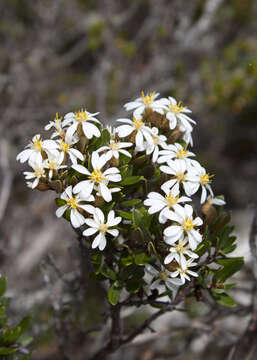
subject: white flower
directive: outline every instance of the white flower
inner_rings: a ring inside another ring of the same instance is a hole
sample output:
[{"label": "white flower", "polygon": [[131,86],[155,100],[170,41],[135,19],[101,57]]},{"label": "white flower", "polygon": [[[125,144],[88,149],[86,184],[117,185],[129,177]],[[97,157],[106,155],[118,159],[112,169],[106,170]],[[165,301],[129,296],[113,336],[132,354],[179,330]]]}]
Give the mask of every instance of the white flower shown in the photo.
[{"label": "white flower", "polygon": [[32,167],[34,171],[32,172],[24,172],[25,178],[27,180],[34,179],[35,177],[35,180],[31,183],[28,182],[27,185],[33,189],[38,185],[39,181],[41,178],[45,178],[46,174],[45,173],[45,161],[42,160],[42,157],[39,152],[38,154],[30,158],[28,164]]},{"label": "white flower", "polygon": [[213,197],[209,196],[207,200],[210,204],[218,206],[224,206],[226,203],[224,199],[220,197],[216,196],[217,197]]},{"label": "white flower", "polygon": [[148,198],[144,201],[144,205],[149,206],[151,207],[148,210],[149,214],[153,214],[160,211],[159,218],[160,223],[165,223],[167,219],[166,213],[170,211],[170,209],[173,209],[174,205],[178,203],[191,201],[191,199],[185,196],[179,197],[179,190],[175,188],[173,188],[169,189],[165,187],[161,189],[165,192],[165,197],[160,194],[156,192],[151,192],[148,194]]},{"label": "white flower", "polygon": [[180,276],[182,283],[184,284],[186,280],[190,281],[190,279],[189,275],[196,277],[198,277],[198,274],[195,272],[188,269],[191,267],[193,267],[197,265],[197,263],[195,263],[194,264],[193,259],[189,259],[185,264],[181,265],[178,264],[177,269],[173,272],[171,272],[171,276],[177,278],[177,276]]},{"label": "white flower", "polygon": [[47,152],[48,151],[52,152],[51,151],[57,148],[57,143],[53,140],[45,140],[43,141],[40,134],[36,134],[32,139],[32,143],[31,141],[26,147],[30,148],[24,150],[17,155],[16,160],[21,162],[22,163],[23,163],[28,160],[32,157],[38,154],[42,154],[43,151]]},{"label": "white flower", "polygon": [[195,259],[199,257],[195,252],[190,251],[189,246],[187,243],[188,239],[184,239],[180,238],[178,243],[169,249],[170,254],[167,255],[164,260],[164,264],[168,264],[174,260],[178,263],[184,268],[186,267],[187,261],[186,257],[184,256],[186,255],[191,258]]},{"label": "white flower", "polygon": [[76,138],[68,136],[66,132],[65,140],[61,140],[61,139],[55,141],[58,143],[58,150],[62,153],[64,154],[64,159],[66,158],[66,154],[68,154],[72,163],[73,164],[77,164],[77,159],[81,160],[82,162],[84,159],[84,157],[82,153],[78,150],[73,148],[72,146],[79,141]]},{"label": "white flower", "polygon": [[145,267],[146,272],[152,276],[154,281],[151,283],[150,288],[151,290],[155,289],[159,289],[159,288],[163,283],[169,290],[174,291],[176,291],[178,286],[182,285],[182,281],[181,280],[172,278],[172,273],[167,270],[166,268],[161,265],[161,270],[159,271],[155,269],[152,265],[148,264]]},{"label": "white flower", "polygon": [[124,123],[126,125],[122,125],[117,128],[117,131],[120,138],[127,137],[135,131],[136,135],[135,140],[137,151],[141,151],[145,150],[145,146],[144,141],[146,141],[146,145],[148,146],[152,146],[153,144],[153,139],[151,135],[151,128],[145,125],[140,115],[136,116],[133,116],[133,122],[129,119],[118,119],[117,121]]},{"label": "white flower", "polygon": [[75,113],[71,112],[65,115],[64,120],[70,120],[72,121],[72,125],[67,129],[67,134],[70,138],[74,134],[80,124],[83,132],[86,138],[91,139],[93,136],[100,137],[101,134],[97,126],[90,122],[94,122],[100,124],[102,123],[94,117],[99,114],[99,112],[95,113],[89,113],[89,112],[85,110],[81,110]]},{"label": "white flower", "polygon": [[84,196],[83,194],[79,194],[73,195],[73,193],[72,186],[68,186],[65,190],[61,195],[61,199],[65,200],[66,204],[58,208],[56,212],[56,216],[59,218],[63,216],[64,212],[68,209],[70,209],[70,219],[71,223],[74,228],[77,228],[81,226],[85,223],[85,217],[81,214],[79,210],[82,209],[91,214],[93,214],[95,210],[95,209],[92,205],[82,204],[80,203],[83,202],[87,202],[94,201],[94,197],[92,195],[88,196]]},{"label": "white flower", "polygon": [[66,165],[62,165],[64,158],[64,154],[65,153],[56,151],[48,154],[48,158],[46,159],[44,167],[49,170],[48,176],[51,180],[53,176],[59,169],[61,169],[68,167]]},{"label": "white flower", "polygon": [[146,155],[153,154],[152,158],[152,162],[156,162],[158,158],[159,154],[159,147],[165,148],[167,147],[166,140],[167,140],[166,136],[162,135],[158,135],[159,128],[153,127],[151,130],[151,134],[153,141],[153,143],[147,143],[146,146]]},{"label": "white flower", "polygon": [[190,196],[194,194],[197,190],[199,186],[197,183],[197,179],[195,175],[195,172],[191,172],[191,167],[187,168],[185,161],[181,159],[174,159],[176,160],[172,160],[168,161],[167,166],[165,165],[161,166],[160,169],[163,172],[173,176],[174,178],[171,179],[166,182],[162,186],[163,188],[167,187],[168,188],[175,187],[178,191],[179,189],[180,184],[182,184],[186,193],[186,195]]},{"label": "white flower", "polygon": [[166,101],[167,110],[166,117],[169,121],[170,127],[170,129],[174,129],[177,125],[178,122],[179,126],[179,129],[184,132],[189,130],[192,131],[192,127],[190,123],[196,124],[194,123],[196,122],[186,115],[186,113],[191,113],[191,109],[190,111],[186,106],[181,106],[181,102],[177,103],[177,102],[173,97],[169,97]]},{"label": "white flower", "polygon": [[107,222],[105,222],[104,214],[103,213],[99,208],[95,208],[95,211],[93,215],[93,219],[87,218],[84,222],[90,227],[84,231],[83,230],[83,235],[86,236],[90,236],[98,232],[99,232],[97,236],[95,237],[93,242],[92,244],[92,248],[97,248],[97,247],[102,251],[106,246],[107,241],[106,238],[106,233],[107,233],[115,237],[117,237],[119,233],[118,229],[113,229],[113,227],[119,224],[121,220],[121,217],[115,217],[115,214],[113,210],[110,211],[107,218]]},{"label": "white flower", "polygon": [[173,144],[171,144],[165,149],[160,151],[159,154],[158,163],[165,163],[171,160],[178,159],[183,160],[185,161],[187,166],[192,164],[192,162],[196,161],[189,158],[195,156],[195,154],[185,149],[181,144],[177,143]]},{"label": "white flower", "polygon": [[62,119],[57,112],[56,115],[53,121],[51,121],[45,126],[45,130],[50,130],[53,126],[55,130],[54,132],[51,136],[51,138],[54,138],[58,136],[64,138],[65,136],[65,131],[64,127],[70,124],[70,120],[62,120]]},{"label": "white flower", "polygon": [[175,211],[169,211],[166,215],[167,218],[178,223],[167,227],[164,231],[165,236],[164,240],[167,244],[172,245],[184,235],[184,234],[188,236],[189,244],[191,249],[195,250],[200,242],[202,241],[202,236],[197,229],[195,231],[195,227],[201,226],[203,222],[200,217],[193,219],[193,207],[187,204],[183,207],[177,204],[173,206]]},{"label": "white flower", "polygon": [[108,150],[105,154],[107,160],[110,160],[113,156],[115,159],[119,159],[119,153],[121,153],[125,155],[126,156],[131,157],[131,154],[126,150],[123,149],[129,147],[130,147],[134,144],[133,143],[127,142],[122,142],[116,141],[111,139],[110,142],[109,146],[103,146],[96,151],[99,152],[99,153],[103,151]]},{"label": "white flower", "polygon": [[107,160],[105,155],[99,156],[98,152],[93,152],[91,160],[93,170],[91,173],[88,169],[81,165],[74,165],[71,167],[80,173],[87,175],[89,179],[79,182],[74,188],[74,193],[82,192],[88,196],[92,193],[95,185],[99,190],[104,200],[108,202],[112,200],[112,192],[107,186],[109,182],[117,182],[121,181],[121,176],[118,169],[115,167],[110,168],[102,172],[101,170],[108,160]]},{"label": "white flower", "polygon": [[207,190],[208,190],[211,196],[214,197],[214,195],[210,185],[211,181],[211,180],[214,175],[209,175],[211,174],[206,173],[206,169],[201,166],[198,162],[195,162],[192,167],[192,173],[194,173],[195,180],[194,181],[197,186],[197,191],[200,186],[201,186],[202,191],[201,196],[201,204],[205,202],[207,198]]},{"label": "white flower", "polygon": [[145,95],[143,91],[142,90],[141,96],[135,100],[124,105],[126,111],[134,110],[134,116],[138,116],[142,115],[146,108],[147,109],[151,109],[156,112],[163,114],[163,107],[161,103],[157,100],[158,101],[154,100],[159,96],[159,93],[152,92],[149,94]]}]

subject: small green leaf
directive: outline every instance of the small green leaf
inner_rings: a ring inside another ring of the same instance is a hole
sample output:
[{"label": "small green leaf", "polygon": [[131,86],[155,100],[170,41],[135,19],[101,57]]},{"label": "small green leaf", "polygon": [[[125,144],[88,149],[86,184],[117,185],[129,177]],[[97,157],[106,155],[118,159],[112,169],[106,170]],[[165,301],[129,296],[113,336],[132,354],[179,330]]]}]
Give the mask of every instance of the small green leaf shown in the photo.
[{"label": "small green leaf", "polygon": [[132,185],[137,183],[141,181],[145,181],[145,178],[142,176],[127,176],[129,177],[125,177],[124,180],[122,180],[120,184],[123,186]]},{"label": "small green leaf", "polygon": [[221,293],[223,294],[213,294],[213,296],[216,302],[221,305],[227,307],[233,307],[237,306],[237,304],[232,297],[231,297],[225,293]]},{"label": "small green leaf", "polygon": [[55,201],[56,205],[59,207],[60,207],[66,204],[66,201],[65,200],[60,198],[56,198]]},{"label": "small green leaf", "polygon": [[126,284],[126,290],[130,293],[135,293],[139,291],[141,287],[142,283],[140,280],[135,280],[134,278],[129,280],[128,280]]},{"label": "small green leaf", "polygon": [[135,263],[138,265],[145,265],[149,263],[151,259],[151,258],[152,257],[147,254],[143,252],[135,254]]},{"label": "small green leaf", "polygon": [[116,280],[117,277],[115,272],[109,267],[105,264],[104,264],[101,269],[101,274],[102,274],[107,278],[111,279],[112,280]]},{"label": "small green leaf", "polygon": [[121,204],[125,207],[131,207],[136,205],[140,203],[141,203],[141,199],[135,199],[133,200],[123,201]]},{"label": "small green leaf", "polygon": [[13,353],[17,351],[17,348],[16,348],[0,347],[0,355],[8,355]]},{"label": "small green leaf", "polygon": [[223,266],[222,267],[222,268],[218,270],[217,271],[214,277],[214,281],[224,282],[235,273],[240,270],[244,263],[244,261],[243,257],[239,257],[235,258],[229,258],[218,260],[217,261],[218,264]]},{"label": "small green leaf", "polygon": [[4,277],[0,277],[0,296],[3,296],[6,290],[7,286],[7,279]]},{"label": "small green leaf", "polygon": [[115,281],[109,289],[108,292],[108,298],[109,302],[113,305],[116,305],[118,303],[120,295],[122,289],[118,281]]},{"label": "small green leaf", "polygon": [[127,220],[132,220],[132,214],[128,212],[120,210],[118,210],[119,215],[123,218]]}]

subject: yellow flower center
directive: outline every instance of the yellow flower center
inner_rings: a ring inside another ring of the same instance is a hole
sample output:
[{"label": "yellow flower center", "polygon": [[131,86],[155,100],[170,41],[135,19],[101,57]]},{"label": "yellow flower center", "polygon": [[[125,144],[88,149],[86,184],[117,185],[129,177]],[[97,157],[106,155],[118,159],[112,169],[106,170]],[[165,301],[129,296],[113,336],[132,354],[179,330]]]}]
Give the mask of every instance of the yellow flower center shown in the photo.
[{"label": "yellow flower center", "polygon": [[152,104],[154,95],[155,95],[155,92],[152,92],[148,95],[144,95],[144,94],[143,90],[141,93],[142,99],[145,105],[148,106],[148,105]]},{"label": "yellow flower center", "polygon": [[160,140],[159,137],[155,136],[152,136],[154,144],[159,144]]},{"label": "yellow flower center", "polygon": [[186,157],[187,157],[188,151],[189,150],[182,149],[178,151],[177,154],[177,158],[182,159]]},{"label": "yellow flower center", "polygon": [[201,184],[204,184],[202,185],[206,184],[211,183],[211,178],[215,176],[213,173],[213,175],[205,174],[201,176],[200,179]]},{"label": "yellow flower center", "polygon": [[167,273],[165,271],[161,271],[160,273],[159,271],[159,278],[164,281],[166,281],[168,277]]},{"label": "yellow flower center", "polygon": [[185,177],[185,174],[183,173],[179,173],[176,175],[177,179],[181,182],[184,181]]},{"label": "yellow flower center", "polygon": [[88,117],[88,115],[85,111],[81,110],[77,112],[76,111],[75,116],[77,121],[79,122],[83,122],[87,121]]},{"label": "yellow flower center", "polygon": [[114,142],[114,141],[110,143],[110,149],[114,151],[118,151],[120,148],[120,142]]},{"label": "yellow flower center", "polygon": [[61,141],[61,147],[62,151],[67,152],[69,149],[69,144],[68,144],[63,141]]},{"label": "yellow flower center", "polygon": [[34,173],[35,177],[40,177],[44,176],[44,169],[37,167],[34,169]]},{"label": "yellow flower center", "polygon": [[41,152],[42,148],[42,142],[43,141],[39,140],[40,139],[36,137],[35,141],[33,141],[33,147],[35,151],[40,152]]},{"label": "yellow flower center", "polygon": [[66,201],[67,205],[72,208],[75,209],[79,206],[78,205],[75,198],[71,197],[73,198],[71,198],[67,200]]},{"label": "yellow flower center", "polygon": [[183,244],[181,243],[177,244],[175,247],[177,252],[180,253],[184,253],[185,249]]},{"label": "yellow flower center", "polygon": [[165,201],[168,206],[169,207],[173,207],[173,205],[177,203],[179,198],[179,194],[177,197],[173,197],[171,191],[168,196],[165,197]]},{"label": "yellow flower center", "polygon": [[91,179],[95,182],[98,183],[106,179],[103,175],[101,171],[97,169],[95,169],[89,177]]},{"label": "yellow flower center", "polygon": [[142,120],[142,116],[138,121],[134,116],[133,118],[133,124],[136,130],[137,130],[143,126],[144,124]]},{"label": "yellow flower center", "polygon": [[170,104],[170,110],[175,113],[178,113],[182,111],[182,110],[186,108],[186,106],[181,106],[182,102],[181,101],[176,105]]},{"label": "yellow flower center", "polygon": [[100,232],[105,233],[106,233],[108,229],[108,225],[103,223],[100,223],[98,228]]},{"label": "yellow flower center", "polygon": [[184,222],[183,225],[184,230],[187,231],[188,231],[194,228],[195,225],[193,224],[192,220],[187,217]]},{"label": "yellow flower center", "polygon": [[53,170],[56,169],[57,165],[57,161],[51,160],[49,160],[48,164],[48,168]]},{"label": "yellow flower center", "polygon": [[54,122],[58,124],[61,122],[62,118],[59,118],[59,115],[57,111],[54,121]]}]

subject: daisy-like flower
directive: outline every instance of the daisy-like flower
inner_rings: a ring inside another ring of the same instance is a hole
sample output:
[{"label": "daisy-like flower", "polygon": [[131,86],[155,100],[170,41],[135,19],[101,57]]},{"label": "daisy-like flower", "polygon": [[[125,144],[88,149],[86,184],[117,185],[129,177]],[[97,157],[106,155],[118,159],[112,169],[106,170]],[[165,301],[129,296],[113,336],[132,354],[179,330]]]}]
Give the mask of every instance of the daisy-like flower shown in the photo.
[{"label": "daisy-like flower", "polygon": [[171,160],[167,162],[167,165],[162,165],[160,168],[161,171],[170,175],[172,175],[173,178],[164,183],[162,186],[163,189],[167,187],[168,188],[175,187],[178,192],[180,184],[182,184],[187,196],[190,196],[194,194],[197,190],[199,186],[197,183],[197,179],[194,171],[191,171],[191,167],[187,167],[185,161],[181,159],[174,159],[176,160]]},{"label": "daisy-like flower", "polygon": [[119,159],[119,153],[121,153],[128,157],[131,157],[131,154],[126,150],[123,149],[133,146],[133,143],[127,142],[121,142],[110,139],[110,144],[107,146],[103,146],[96,151],[99,153],[107,150],[106,154],[105,152],[106,159],[109,161],[113,156],[115,159]]},{"label": "daisy-like flower", "polygon": [[52,128],[56,129],[55,130],[53,134],[52,133],[51,138],[54,138],[58,136],[62,138],[65,138],[65,131],[64,127],[70,124],[71,120],[69,119],[63,120],[61,116],[60,118],[58,113],[56,113],[56,115],[53,121],[51,121],[45,126],[45,130],[49,130]]},{"label": "daisy-like flower", "polygon": [[107,222],[105,222],[105,218],[103,212],[99,208],[95,208],[95,211],[93,215],[93,219],[89,218],[86,219],[85,222],[89,227],[89,228],[82,232],[84,236],[89,236],[93,235],[98,232],[98,235],[94,239],[92,244],[92,248],[98,248],[102,251],[106,246],[107,241],[106,238],[106,234],[109,234],[115,237],[119,235],[118,229],[113,229],[113,227],[118,225],[122,221],[121,217],[115,217],[115,214],[113,210],[110,211],[107,217]]},{"label": "daisy-like flower", "polygon": [[91,113],[85,110],[81,110],[75,113],[71,112],[65,115],[64,120],[68,120],[72,122],[72,123],[67,130],[67,134],[70,138],[75,133],[78,128],[78,126],[81,126],[81,128],[86,138],[91,139],[93,136],[100,137],[101,133],[96,125],[91,122],[94,122],[100,124],[101,124],[99,120],[94,117],[99,114],[99,112],[95,113]]},{"label": "daisy-like flower", "polygon": [[28,164],[33,168],[33,172],[24,172],[25,178],[27,180],[35,179],[33,180],[35,181],[29,183],[28,181],[27,185],[33,189],[38,185],[40,179],[46,177],[45,168],[45,166],[46,162],[42,160],[42,157],[39,152],[38,154],[30,158]]},{"label": "daisy-like flower", "polygon": [[159,154],[159,147],[163,148],[163,149],[167,148],[166,140],[167,140],[166,136],[162,135],[158,135],[159,130],[155,127],[154,126],[151,130],[151,134],[153,139],[153,143],[152,144],[148,143],[146,145],[146,153],[147,155],[152,154],[152,162],[156,162],[158,158]]},{"label": "daisy-like flower", "polygon": [[202,191],[201,196],[201,201],[200,199],[201,204],[205,202],[207,198],[207,191],[209,192],[212,197],[214,197],[214,195],[210,185],[212,177],[214,177],[214,175],[209,175],[211,174],[206,173],[206,169],[201,166],[197,161],[196,163],[194,163],[191,169],[194,174],[195,179],[194,181],[197,187],[196,186],[197,191],[200,186],[201,186]]},{"label": "daisy-like flower", "polygon": [[44,167],[49,170],[48,176],[50,180],[51,178],[52,180],[53,175],[57,173],[59,169],[62,169],[67,167],[66,165],[62,165],[64,158],[64,154],[65,153],[56,151],[52,153],[49,153],[48,155],[48,159],[46,159]]},{"label": "daisy-like flower", "polygon": [[172,97],[169,97],[166,101],[167,110],[166,117],[169,121],[170,129],[174,129],[177,125],[178,122],[179,126],[179,129],[184,132],[188,130],[192,131],[192,126],[189,124],[191,123],[195,124],[195,121],[190,118],[190,117],[185,114],[193,112],[186,107],[187,106],[183,106],[182,107],[181,102],[177,103],[176,99]]},{"label": "daisy-like flower", "polygon": [[120,119],[116,120],[118,121],[125,124],[126,125],[122,125],[117,128],[117,132],[120,138],[126,137],[135,132],[135,140],[137,151],[141,151],[145,150],[145,145],[144,141],[146,142],[146,146],[152,146],[153,144],[153,139],[151,133],[151,128],[145,125],[143,121],[141,116],[133,116],[133,121],[129,119]]},{"label": "daisy-like flower", "polygon": [[162,104],[161,104],[159,100],[156,100],[160,93],[152,92],[149,94],[145,95],[143,91],[142,90],[141,96],[135,100],[124,105],[124,106],[127,112],[128,111],[134,110],[134,116],[141,116],[146,109],[151,109],[156,112],[163,114],[164,113]]},{"label": "daisy-like flower", "polygon": [[177,224],[172,225],[168,227],[164,230],[165,242],[170,245],[173,245],[174,243],[185,235],[187,234],[190,247],[194,251],[202,240],[202,236],[199,231],[194,228],[202,225],[203,221],[200,217],[193,218],[193,207],[187,204],[183,207],[177,204],[178,205],[174,205],[174,211],[167,212],[166,217],[171,220],[176,222]]},{"label": "daisy-like flower", "polygon": [[66,202],[63,206],[59,207],[56,212],[56,216],[59,218],[63,216],[64,212],[68,209],[70,209],[70,219],[71,223],[74,228],[78,228],[84,224],[85,222],[85,217],[81,214],[80,210],[84,210],[89,213],[92,214],[94,213],[95,209],[92,205],[84,204],[82,203],[87,202],[89,202],[94,201],[94,197],[92,195],[88,196],[84,196],[83,194],[78,194],[74,195],[73,192],[72,186],[68,186],[63,193],[62,193],[60,198]]},{"label": "daisy-like flower", "polygon": [[81,160],[82,162],[84,159],[84,157],[82,153],[78,150],[73,148],[72,146],[79,141],[74,137],[69,137],[67,133],[66,134],[65,139],[63,140],[60,139],[56,141],[58,145],[58,150],[62,153],[64,154],[64,159],[66,159],[67,154],[68,154],[72,163],[73,164],[77,164],[77,159]]},{"label": "daisy-like flower", "polygon": [[175,278],[177,278],[179,275],[183,285],[184,283],[185,285],[186,280],[190,281],[190,277],[189,275],[196,277],[198,277],[198,274],[190,269],[190,268],[195,266],[198,264],[194,262],[193,263],[193,259],[189,259],[185,264],[181,265],[178,264],[177,269],[173,272],[171,272],[171,276]]},{"label": "daisy-like flower", "polygon": [[152,276],[154,281],[151,283],[150,288],[151,290],[155,289],[159,289],[162,285],[165,285],[169,290],[173,291],[177,291],[177,287],[181,285],[182,285],[182,281],[179,279],[174,279],[171,272],[161,265],[161,270],[159,271],[149,264],[148,263],[145,267],[146,272]]},{"label": "daisy-like flower", "polygon": [[93,170],[91,173],[85,166],[79,165],[74,165],[71,167],[80,173],[88,176],[88,180],[80,181],[74,188],[74,192],[77,193],[82,192],[86,195],[89,196],[92,192],[95,186],[99,190],[102,196],[106,202],[110,202],[112,199],[112,192],[107,186],[109,182],[118,182],[122,179],[119,171],[116,167],[112,167],[104,171],[101,170],[108,160],[107,160],[105,155],[99,156],[98,152],[93,152],[91,162]]},{"label": "daisy-like flower", "polygon": [[27,145],[28,149],[26,149],[21,152],[17,155],[16,160],[21,162],[22,163],[23,163],[28,160],[32,157],[38,154],[42,154],[44,152],[50,152],[56,149],[57,145],[55,141],[53,140],[42,140],[40,134],[38,134],[33,137],[31,142]]},{"label": "daisy-like flower", "polygon": [[148,194],[148,198],[144,201],[144,205],[149,206],[148,210],[149,214],[153,214],[159,212],[160,210],[159,218],[159,222],[161,223],[165,223],[167,219],[166,213],[167,214],[172,208],[173,210],[174,205],[183,202],[187,202],[191,201],[191,199],[185,196],[179,197],[179,190],[175,188],[174,187],[170,189],[166,187],[162,188],[162,189],[166,195],[164,196],[156,192],[151,192]]},{"label": "daisy-like flower", "polygon": [[187,245],[188,240],[187,238],[183,239],[184,238],[180,238],[178,243],[169,249],[170,254],[167,255],[164,260],[164,264],[168,264],[174,260],[185,269],[187,262],[187,260],[185,256],[186,255],[190,258],[195,259],[199,257],[197,254],[191,251],[188,244]]},{"label": "daisy-like flower", "polygon": [[192,164],[195,160],[190,159],[190,157],[194,157],[196,155],[195,154],[185,149],[181,144],[177,143],[173,144],[168,145],[166,149],[160,151],[159,154],[158,163],[165,163],[171,160],[178,159],[183,160],[185,161],[187,166]]}]

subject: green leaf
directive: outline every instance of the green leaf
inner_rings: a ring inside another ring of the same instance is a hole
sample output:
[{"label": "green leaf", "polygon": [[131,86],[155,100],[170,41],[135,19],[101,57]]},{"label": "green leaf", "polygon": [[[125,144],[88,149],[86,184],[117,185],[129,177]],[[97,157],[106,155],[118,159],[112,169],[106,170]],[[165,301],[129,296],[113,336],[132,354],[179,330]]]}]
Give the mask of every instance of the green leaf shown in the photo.
[{"label": "green leaf", "polygon": [[140,280],[137,280],[133,278],[133,279],[128,280],[126,284],[126,290],[130,293],[135,293],[139,291],[141,287],[142,283]]},{"label": "green leaf", "polygon": [[108,292],[108,298],[109,302],[113,305],[116,305],[118,303],[120,295],[122,289],[118,281],[115,281],[109,289]]},{"label": "green leaf", "polygon": [[131,207],[136,205],[140,203],[141,203],[141,199],[135,199],[133,200],[123,201],[121,204],[125,207]]},{"label": "green leaf", "polygon": [[238,257],[236,258],[229,258],[218,260],[217,261],[218,264],[223,266],[222,267],[222,268],[216,271],[214,278],[214,281],[224,282],[235,273],[240,270],[244,263],[244,261],[243,257]]},{"label": "green leaf", "polygon": [[147,254],[143,252],[135,254],[135,263],[138,265],[145,265],[149,263],[151,259],[151,258],[152,257]]},{"label": "green leaf", "polygon": [[7,279],[4,277],[0,277],[0,296],[3,296],[6,290],[7,286]]},{"label": "green leaf", "polygon": [[4,347],[0,347],[0,355],[8,355],[13,353],[17,351],[17,349],[13,348]]},{"label": "green leaf", "polygon": [[129,177],[125,177],[124,180],[121,181],[120,185],[124,186],[131,185],[135,184],[141,181],[145,181],[145,178],[142,176],[127,176]]},{"label": "green leaf", "polygon": [[128,266],[132,264],[133,264],[133,259],[132,255],[125,255],[127,256],[122,256],[120,260],[121,260],[121,262],[124,266]]},{"label": "green leaf", "polygon": [[122,210],[118,210],[119,215],[123,218],[127,220],[132,220],[132,214],[128,212]]},{"label": "green leaf", "polygon": [[101,274],[102,274],[107,278],[111,279],[112,280],[116,280],[117,277],[115,272],[109,267],[105,264],[104,264],[101,269]]},{"label": "green leaf", "polygon": [[66,201],[65,200],[60,198],[56,198],[55,201],[56,205],[59,207],[60,207],[66,204]]},{"label": "green leaf", "polygon": [[233,307],[237,306],[237,304],[232,297],[225,293],[219,294],[215,294],[214,292],[213,296],[216,302],[220,305],[227,307]]}]

